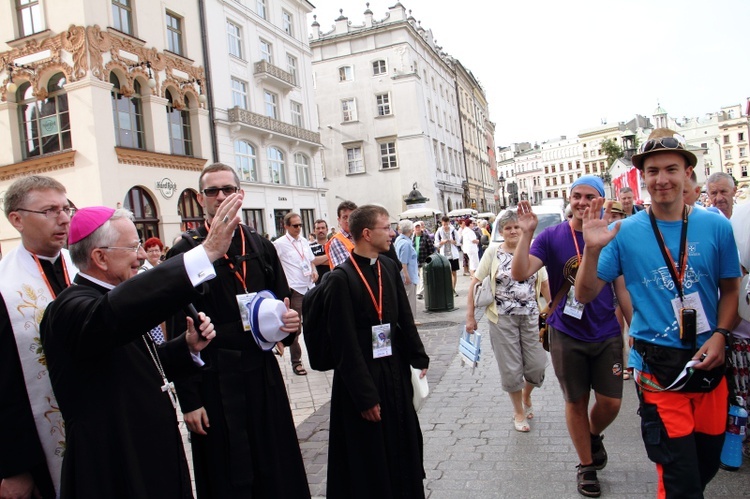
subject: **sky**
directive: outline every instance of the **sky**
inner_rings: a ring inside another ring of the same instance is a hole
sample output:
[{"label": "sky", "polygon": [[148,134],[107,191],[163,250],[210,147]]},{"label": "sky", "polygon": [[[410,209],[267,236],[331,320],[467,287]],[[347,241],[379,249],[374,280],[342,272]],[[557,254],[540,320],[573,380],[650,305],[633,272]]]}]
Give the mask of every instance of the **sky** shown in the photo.
[{"label": "sky", "polygon": [[[750,1],[746,0],[499,0],[401,0],[402,5],[427,29],[431,29],[438,45],[472,71],[484,89],[489,103],[490,120],[496,124],[495,140],[499,147],[517,142],[540,143],[565,134],[570,139],[583,130],[599,126],[602,122],[613,123],[631,120],[637,113],[650,118],[658,103],[674,118],[703,116],[724,106],[742,104],[743,113],[750,93],[749,37],[747,27],[750,22]],[[365,3],[348,0],[310,0],[316,8],[308,17],[308,27],[315,13],[323,33],[331,30],[340,8],[353,25],[363,24]],[[396,0],[370,0],[370,7],[376,20],[382,20]]]}]

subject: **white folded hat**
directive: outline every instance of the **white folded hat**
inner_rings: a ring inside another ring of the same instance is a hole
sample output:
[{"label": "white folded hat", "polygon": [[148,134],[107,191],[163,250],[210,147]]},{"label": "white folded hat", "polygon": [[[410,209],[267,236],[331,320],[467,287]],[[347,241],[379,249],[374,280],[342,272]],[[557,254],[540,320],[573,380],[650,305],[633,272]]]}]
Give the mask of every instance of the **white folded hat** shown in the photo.
[{"label": "white folded hat", "polygon": [[256,294],[246,306],[248,310],[252,334],[255,341],[262,350],[267,351],[272,349],[276,343],[286,338],[290,334],[280,330],[284,325],[282,318],[287,310],[286,306],[283,301],[278,300],[272,292],[267,290],[262,290]]}]

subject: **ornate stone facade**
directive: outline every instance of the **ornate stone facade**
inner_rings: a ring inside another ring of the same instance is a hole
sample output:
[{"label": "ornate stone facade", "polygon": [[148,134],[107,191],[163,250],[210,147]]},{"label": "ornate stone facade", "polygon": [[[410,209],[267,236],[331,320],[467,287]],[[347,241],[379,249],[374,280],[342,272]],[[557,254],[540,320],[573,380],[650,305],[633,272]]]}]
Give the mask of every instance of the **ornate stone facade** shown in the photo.
[{"label": "ornate stone facade", "polygon": [[[110,72],[116,68],[125,81],[121,81],[122,94],[132,93],[135,79],[139,77],[145,81],[152,77],[157,83],[151,92],[164,98],[167,87],[172,89],[174,107],[178,109],[186,107],[188,99],[194,104],[188,107],[204,107],[195,88],[194,83],[201,89],[205,88],[205,74],[203,66],[194,66],[190,60],[171,53],[161,52],[154,48],[147,48],[138,40],[115,31],[103,30],[97,25],[87,27],[71,25],[67,31],[54,36],[51,31],[46,38],[30,40],[21,46],[0,54],[0,65],[5,75],[0,88],[0,100],[6,101],[10,82],[29,81],[34,89],[34,95],[40,100],[46,97],[45,83],[48,75],[62,71],[68,82],[80,81],[89,75],[101,81],[109,81]],[[15,60],[37,54],[41,57],[35,62],[14,67]],[[139,62],[150,63],[150,69]]]}]

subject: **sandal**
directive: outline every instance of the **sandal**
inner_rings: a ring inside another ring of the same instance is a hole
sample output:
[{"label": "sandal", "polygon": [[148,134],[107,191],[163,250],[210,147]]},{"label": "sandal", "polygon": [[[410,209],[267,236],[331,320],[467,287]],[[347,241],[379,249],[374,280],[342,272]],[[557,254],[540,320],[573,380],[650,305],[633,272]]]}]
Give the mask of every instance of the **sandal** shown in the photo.
[{"label": "sandal", "polygon": [[584,466],[579,464],[577,474],[577,489],[580,494],[587,497],[600,497],[601,493],[601,488],[596,473],[596,468],[592,465]]},{"label": "sandal", "polygon": [[304,376],[308,374],[304,367],[303,368],[302,364],[297,364],[292,367],[293,373],[300,376]]},{"label": "sandal", "polygon": [[512,419],[514,426],[515,430],[519,432],[528,432],[530,431],[530,427],[526,419],[525,418],[521,421],[516,421],[515,416],[513,416]]},{"label": "sandal", "polygon": [[526,418],[530,420],[534,418],[533,406],[523,404],[525,415]]}]

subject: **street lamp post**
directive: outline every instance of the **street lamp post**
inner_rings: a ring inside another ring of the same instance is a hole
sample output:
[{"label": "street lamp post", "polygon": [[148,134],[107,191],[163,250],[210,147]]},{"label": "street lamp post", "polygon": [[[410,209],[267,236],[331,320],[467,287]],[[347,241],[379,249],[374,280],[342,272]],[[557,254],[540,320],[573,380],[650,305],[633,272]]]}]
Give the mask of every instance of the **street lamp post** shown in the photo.
[{"label": "street lamp post", "polygon": [[506,180],[502,174],[501,174],[499,178],[498,179],[498,183],[500,184],[502,192],[502,209],[506,208],[505,188],[505,184]]}]

